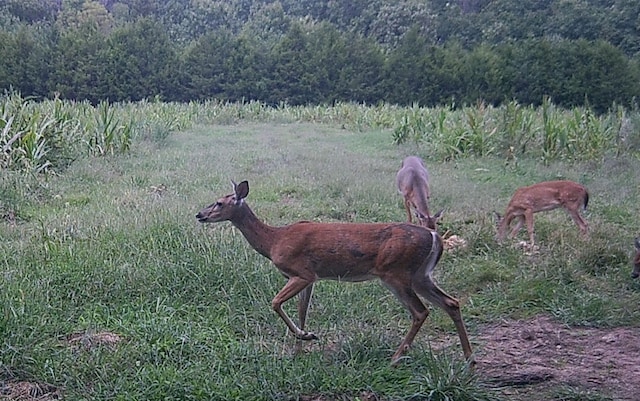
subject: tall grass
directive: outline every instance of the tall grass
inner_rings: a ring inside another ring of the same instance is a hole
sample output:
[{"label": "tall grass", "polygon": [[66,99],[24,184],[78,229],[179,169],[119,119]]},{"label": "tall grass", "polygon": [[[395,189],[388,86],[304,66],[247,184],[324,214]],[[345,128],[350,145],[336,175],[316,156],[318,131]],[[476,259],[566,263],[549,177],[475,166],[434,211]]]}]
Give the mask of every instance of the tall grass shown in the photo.
[{"label": "tall grass", "polygon": [[[566,323],[602,327],[640,324],[640,286],[630,281],[628,261],[637,231],[640,174],[636,167],[640,117],[637,111],[616,108],[609,115],[596,115],[587,108],[559,110],[547,99],[539,109],[512,103],[496,108],[481,103],[470,107],[402,108],[389,105],[338,104],[331,107],[268,106],[258,102],[163,103],[156,100],[117,104],[25,99],[12,93],[0,100],[0,239],[0,365],[0,380],[26,380],[59,388],[68,399],[384,399],[475,400],[508,399],[485,388],[480,377],[466,368],[458,344],[440,345],[455,331],[447,315],[435,309],[400,368],[389,368],[389,357],[411,324],[403,308],[388,291],[376,284],[321,283],[316,288],[308,324],[322,339],[306,345],[298,358],[290,355],[294,341],[268,305],[284,281],[266,259],[254,252],[230,225],[199,226],[194,220],[195,211],[229,191],[229,179],[249,179],[252,190],[248,201],[261,219],[276,225],[299,220],[334,221],[402,221],[406,216],[392,182],[401,159],[415,153],[426,159],[432,176],[433,208],[446,210],[441,229],[466,238],[468,247],[444,256],[435,273],[443,288],[461,299],[473,346],[474,334],[488,321],[547,313]],[[517,186],[559,177],[583,182],[592,193],[587,219],[592,227],[590,241],[585,243],[563,213],[548,213],[535,218],[540,252],[529,255],[514,247],[496,245],[491,211],[502,209]],[[118,344],[101,344],[93,336],[104,331],[119,336]],[[292,301],[285,306],[294,314]]]},{"label": "tall grass", "polygon": [[511,159],[525,156],[538,159],[545,164],[561,160],[597,160],[608,154],[619,154],[638,151],[637,140],[640,131],[637,122],[637,110],[628,111],[618,107],[607,115],[596,115],[587,107],[578,107],[571,110],[559,109],[546,97],[539,109],[511,102],[496,109],[481,102],[474,106],[453,110],[448,107],[426,108],[413,107],[404,111],[394,128],[392,139],[396,144],[411,143],[422,149],[435,159],[445,160],[474,156],[495,156]]},{"label": "tall grass", "polygon": [[545,164],[560,160],[597,160],[608,154],[620,155],[640,148],[640,113],[636,109],[626,110],[618,106],[606,115],[597,115],[587,107],[578,107],[571,110],[559,109],[546,97],[539,109],[511,102],[496,108],[480,102],[473,106],[460,107],[446,106],[427,108],[416,105],[405,108],[382,104],[372,105],[341,103],[331,106],[292,106],[281,104],[274,107],[255,101],[232,103],[216,101],[177,103],[164,103],[157,100],[114,104],[103,102],[96,106],[56,99],[37,102],[12,92],[0,98],[0,145],[3,151],[0,157],[0,167],[35,172],[63,170],[71,161],[86,155],[102,155],[127,152],[135,139],[144,139],[161,144],[174,132],[200,124],[235,124],[239,122],[268,122],[281,123],[306,122],[340,127],[358,132],[374,129],[389,130],[390,141],[398,145],[409,143],[438,160],[448,160],[469,157],[497,156],[508,160],[526,156],[538,159]]},{"label": "tall grass", "polygon": [[114,109],[109,106],[107,102],[101,102],[96,109],[95,120],[90,128],[88,128],[89,133],[87,148],[92,155],[103,156],[109,154],[113,155],[118,152],[126,152],[130,149],[133,125],[132,122],[120,122]]},{"label": "tall grass", "polygon": [[0,168],[39,173],[48,171],[57,166],[66,166],[73,158],[79,133],[77,124],[73,124],[68,112],[64,110],[60,101],[56,101],[45,105],[36,103],[28,99],[22,99],[18,94],[0,100],[0,146],[2,151],[0,155]]},{"label": "tall grass", "polygon": [[[430,159],[426,143],[395,145],[390,138],[391,128],[344,129],[333,112],[310,109],[304,118],[328,119],[332,123],[283,123],[285,115],[299,116],[300,110],[285,112],[253,105],[248,109],[269,121],[230,123],[223,113],[235,114],[242,106],[209,105],[219,112],[214,118],[198,104],[145,103],[109,106],[118,120],[135,122],[130,150],[79,158],[59,175],[46,177],[3,169],[0,184],[0,336],[0,378],[4,383],[23,380],[53,386],[68,399],[263,399],[505,400],[510,398],[483,385],[482,376],[467,369],[450,318],[435,308],[403,362],[392,369],[388,360],[408,329],[411,320],[392,294],[378,284],[322,282],[316,288],[307,325],[321,339],[304,345],[302,353],[294,358],[291,351],[295,342],[269,304],[285,281],[269,262],[251,249],[238,231],[226,223],[202,227],[193,218],[198,209],[230,191],[229,179],[249,179],[252,189],[247,201],[262,220],[277,225],[299,220],[336,221],[403,221],[406,215],[392,182],[403,156],[413,152],[425,157],[432,175],[433,207],[446,209],[441,228],[467,239],[467,248],[444,255],[435,273],[441,286],[460,300],[474,349],[483,350],[477,336],[484,323],[547,313],[566,323],[602,327],[640,324],[640,286],[630,280],[629,256],[637,230],[640,178],[633,153],[587,161],[575,160],[548,161],[521,155],[515,168],[505,168],[502,156],[460,157],[444,162]],[[591,226],[591,240],[584,243],[572,222],[562,213],[548,213],[535,217],[540,252],[529,256],[516,247],[495,244],[491,211],[504,207],[514,189],[522,184],[559,177],[582,181],[593,194],[587,219]],[[473,113],[481,127],[504,121],[504,109],[494,121],[489,107],[481,111],[438,109],[427,124],[442,124],[441,134]],[[153,122],[169,121],[175,131],[168,137],[154,139]],[[116,345],[94,341],[94,334],[105,332],[119,336]],[[79,104],[69,115],[88,114],[95,123],[94,106]],[[366,109],[350,104],[340,111],[351,117]],[[294,301],[284,305],[295,316]],[[512,126],[527,127],[523,118]]]},{"label": "tall grass", "polygon": [[[209,189],[225,190],[229,174],[249,174],[255,178],[252,199],[267,220],[289,219],[276,213],[282,194],[313,193],[318,210],[343,199],[343,188],[326,204],[321,192],[333,183],[324,180],[304,190],[307,184],[274,177],[267,186],[250,171],[251,165],[237,165],[237,161],[254,155],[242,146],[243,131],[232,127],[212,136],[206,128],[175,138],[187,148],[166,146],[149,154],[121,155],[78,162],[59,177],[50,180],[48,191],[31,201],[24,192],[15,195],[30,205],[29,217],[15,224],[1,224],[0,262],[3,273],[0,320],[2,379],[47,383],[62,390],[67,399],[299,399],[304,398],[349,399],[370,394],[396,399],[410,398],[435,389],[440,400],[443,394],[455,394],[458,399],[490,399],[461,359],[430,352],[420,343],[403,370],[389,367],[390,354],[410,324],[400,305],[378,286],[320,286],[312,313],[314,325],[326,338],[310,347],[305,355],[293,359],[288,349],[294,344],[268,306],[283,281],[264,259],[248,248],[243,238],[229,226],[197,227],[193,215],[197,209],[214,195]],[[259,138],[251,128],[251,140],[284,137],[305,151],[314,147],[324,157],[336,152],[331,146],[321,149],[308,143],[315,133],[307,131],[302,139],[295,137],[300,130],[295,128]],[[107,331],[123,339],[114,346],[91,342],[92,334]],[[236,140],[235,162],[228,157],[229,148],[210,146],[225,138]],[[292,203],[291,213],[309,216],[316,212]],[[338,180],[343,167],[325,168],[323,172]],[[278,154],[271,151],[252,162],[277,159]],[[272,172],[290,170],[291,166],[274,164]],[[158,194],[150,187],[163,183],[167,191]],[[357,160],[356,169],[367,170],[365,159]],[[378,209],[373,204],[363,208],[351,203],[354,210]],[[68,339],[80,335],[85,341],[76,345]],[[308,165],[315,170],[321,161],[319,157]]]}]

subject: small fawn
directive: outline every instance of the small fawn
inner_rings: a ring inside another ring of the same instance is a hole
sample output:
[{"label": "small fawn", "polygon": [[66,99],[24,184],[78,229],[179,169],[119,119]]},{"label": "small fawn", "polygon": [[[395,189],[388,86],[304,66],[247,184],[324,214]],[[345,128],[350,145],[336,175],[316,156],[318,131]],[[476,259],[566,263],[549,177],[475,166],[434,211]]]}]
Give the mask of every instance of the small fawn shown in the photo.
[{"label": "small fawn", "polygon": [[552,210],[558,208],[564,208],[578,226],[582,233],[586,235],[588,230],[588,224],[579,213],[580,209],[586,209],[589,199],[588,190],[580,184],[566,180],[542,182],[529,186],[518,188],[513,195],[506,209],[504,217],[495,212],[498,222],[497,241],[501,242],[514,219],[516,223],[509,236],[514,237],[526,222],[530,241],[532,248],[534,244],[534,213]]}]

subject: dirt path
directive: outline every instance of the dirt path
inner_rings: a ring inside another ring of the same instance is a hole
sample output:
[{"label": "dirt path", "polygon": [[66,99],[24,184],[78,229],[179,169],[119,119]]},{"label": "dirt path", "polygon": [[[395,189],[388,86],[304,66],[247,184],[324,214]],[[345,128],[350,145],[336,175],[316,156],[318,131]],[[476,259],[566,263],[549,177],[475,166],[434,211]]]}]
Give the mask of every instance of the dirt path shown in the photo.
[{"label": "dirt path", "polygon": [[640,395],[637,389],[637,382],[640,377],[640,328],[595,329],[591,328],[571,328],[560,324],[548,317],[541,316],[525,321],[505,321],[483,328],[480,334],[475,336],[477,359],[477,370],[481,378],[490,385],[500,389],[502,394],[513,400],[549,400],[562,388],[569,388],[575,393],[596,394],[616,400],[639,400]]}]

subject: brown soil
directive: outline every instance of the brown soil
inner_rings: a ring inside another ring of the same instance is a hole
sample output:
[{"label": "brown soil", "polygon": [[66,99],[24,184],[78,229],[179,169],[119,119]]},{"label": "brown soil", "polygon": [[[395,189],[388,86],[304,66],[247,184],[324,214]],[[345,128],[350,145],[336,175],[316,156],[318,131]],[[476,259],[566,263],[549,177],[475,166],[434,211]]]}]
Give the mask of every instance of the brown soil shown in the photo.
[{"label": "brown soil", "polygon": [[573,394],[589,395],[603,399],[622,400],[639,400],[636,380],[640,375],[640,328],[625,328],[603,329],[567,327],[548,317],[542,316],[524,321],[505,321],[485,327],[473,338],[476,348],[477,373],[483,381],[496,388],[507,400],[557,400],[558,391],[569,391]]},{"label": "brown soil", "polygon": [[80,332],[72,334],[67,338],[67,342],[73,349],[78,350],[82,349],[87,350],[100,346],[104,346],[115,351],[116,346],[122,341],[122,337],[117,334],[109,332],[97,332],[87,331],[85,332]]},{"label": "brown soil", "polygon": [[49,401],[62,399],[59,392],[55,387],[45,384],[22,381],[12,381],[14,382],[0,383],[0,399],[5,400],[19,400],[42,401]]}]

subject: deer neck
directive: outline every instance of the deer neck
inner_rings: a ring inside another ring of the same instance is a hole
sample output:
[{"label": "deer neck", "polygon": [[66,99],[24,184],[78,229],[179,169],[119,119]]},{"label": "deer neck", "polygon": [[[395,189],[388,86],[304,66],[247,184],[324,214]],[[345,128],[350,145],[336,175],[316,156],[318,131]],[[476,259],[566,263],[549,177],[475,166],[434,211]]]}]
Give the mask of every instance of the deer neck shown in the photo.
[{"label": "deer neck", "polygon": [[277,237],[277,228],[268,225],[259,220],[246,203],[239,209],[237,216],[230,220],[234,226],[239,229],[245,238],[256,251],[267,258],[271,259],[270,253],[271,253],[272,246],[275,242]]}]

